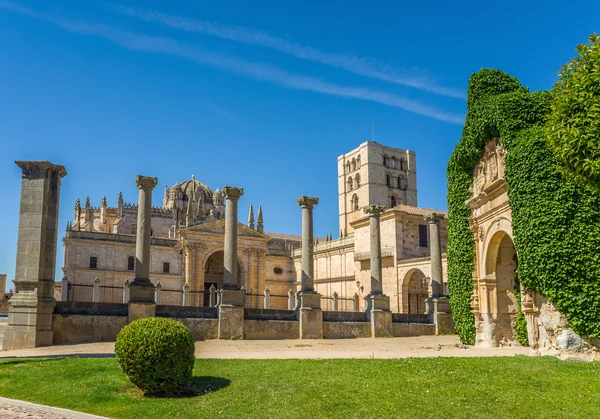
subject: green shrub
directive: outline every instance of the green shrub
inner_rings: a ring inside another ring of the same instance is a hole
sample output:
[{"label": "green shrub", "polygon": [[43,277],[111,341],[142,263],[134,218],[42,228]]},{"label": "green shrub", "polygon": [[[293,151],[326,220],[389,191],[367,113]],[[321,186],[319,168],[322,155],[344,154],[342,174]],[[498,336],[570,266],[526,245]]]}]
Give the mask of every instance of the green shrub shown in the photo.
[{"label": "green shrub", "polygon": [[115,346],[115,354],[122,369],[132,382],[147,395],[174,395],[186,392],[191,383],[193,366],[195,361],[194,350],[194,342],[191,332],[182,324],[171,319],[163,318],[143,318],[135,321],[123,328],[117,336]]}]

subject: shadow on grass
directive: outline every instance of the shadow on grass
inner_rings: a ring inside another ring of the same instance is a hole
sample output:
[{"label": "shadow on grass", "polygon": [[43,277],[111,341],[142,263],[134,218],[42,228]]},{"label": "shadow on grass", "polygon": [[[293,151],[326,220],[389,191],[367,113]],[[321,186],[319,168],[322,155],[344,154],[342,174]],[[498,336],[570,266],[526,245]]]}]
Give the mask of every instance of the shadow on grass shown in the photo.
[{"label": "shadow on grass", "polygon": [[230,385],[231,381],[225,378],[208,376],[204,376],[200,377],[193,377],[191,384],[183,393],[175,395],[168,395],[159,393],[155,394],[147,394],[143,397],[154,398],[168,399],[171,398],[192,398],[204,395],[218,391]]}]

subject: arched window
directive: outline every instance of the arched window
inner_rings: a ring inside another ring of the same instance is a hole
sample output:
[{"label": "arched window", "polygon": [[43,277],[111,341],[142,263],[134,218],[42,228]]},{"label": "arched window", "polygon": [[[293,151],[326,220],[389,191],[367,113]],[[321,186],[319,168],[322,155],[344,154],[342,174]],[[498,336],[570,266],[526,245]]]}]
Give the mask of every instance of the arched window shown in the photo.
[{"label": "arched window", "polygon": [[348,188],[349,190],[353,190],[353,180],[351,176],[348,179]]},{"label": "arched window", "polygon": [[395,158],[396,157],[392,157],[391,162],[391,167],[392,169],[396,169],[397,167],[397,162]]},{"label": "arched window", "polygon": [[404,170],[403,171],[407,170],[407,167],[405,159],[401,158],[400,161],[400,170]]},{"label": "arched window", "polygon": [[135,259],[133,256],[129,256],[127,260],[127,270],[129,271],[133,271],[135,267]]},{"label": "arched window", "polygon": [[351,165],[352,169],[352,171],[356,170],[356,161],[353,157]]},{"label": "arched window", "polygon": [[361,163],[361,159],[360,154],[357,158],[357,168],[360,169]]},{"label": "arched window", "polygon": [[391,187],[391,178],[390,174],[386,174],[386,185],[389,187]]},{"label": "arched window", "polygon": [[388,164],[388,160],[387,156],[384,155],[383,158],[383,164],[386,168]]},{"label": "arched window", "polygon": [[356,187],[359,188],[360,186],[360,174],[357,173],[355,177],[355,179]]},{"label": "arched window", "polygon": [[392,195],[390,200],[391,206],[392,208],[397,206],[398,205],[397,198],[395,195]]},{"label": "arched window", "polygon": [[355,193],[352,198],[352,210],[355,211],[359,210],[359,202],[358,197]]},{"label": "arched window", "polygon": [[346,169],[347,173],[350,173],[351,169],[350,171],[351,168],[350,166],[350,162],[349,160],[346,164]]},{"label": "arched window", "polygon": [[406,189],[407,187],[406,183],[406,179],[404,176],[400,175],[399,177],[398,175],[398,189]]}]

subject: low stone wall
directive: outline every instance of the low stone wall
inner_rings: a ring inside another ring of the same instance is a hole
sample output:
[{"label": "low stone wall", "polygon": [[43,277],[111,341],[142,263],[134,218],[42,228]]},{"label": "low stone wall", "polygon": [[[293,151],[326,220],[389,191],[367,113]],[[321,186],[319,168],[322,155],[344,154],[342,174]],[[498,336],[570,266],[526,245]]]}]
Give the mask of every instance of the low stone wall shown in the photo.
[{"label": "low stone wall", "polygon": [[186,326],[191,332],[194,340],[201,340],[218,339],[218,319],[200,318],[181,318],[173,317],[173,319],[180,322]]},{"label": "low stone wall", "polygon": [[323,311],[323,321],[326,322],[369,322],[368,317],[366,312],[355,312],[327,311]]},{"label": "low stone wall", "polygon": [[416,314],[396,313],[392,313],[392,323],[431,323],[430,318],[428,314]]},{"label": "low stone wall", "polygon": [[296,321],[296,314],[295,310],[266,309],[248,308],[244,310],[244,318],[247,320],[269,320],[292,321]]},{"label": "low stone wall", "polygon": [[393,333],[393,337],[407,337],[416,336],[431,335],[435,335],[435,324],[419,323],[392,323]]},{"label": "low stone wall", "polygon": [[253,320],[245,319],[244,324],[244,338],[249,340],[272,339],[299,339],[299,322],[295,320]]},{"label": "low stone wall", "polygon": [[54,344],[63,344],[89,342],[114,341],[119,331],[126,325],[128,320],[126,304],[102,303],[76,302],[57,302],[52,324]]},{"label": "low stone wall", "polygon": [[323,337],[326,339],[335,339],[358,338],[366,338],[371,337],[371,326],[370,322],[334,321],[323,321]]},{"label": "low stone wall", "polygon": [[218,311],[216,307],[205,307],[183,306],[161,305],[156,305],[156,317],[167,317],[177,319],[188,318],[218,319]]}]

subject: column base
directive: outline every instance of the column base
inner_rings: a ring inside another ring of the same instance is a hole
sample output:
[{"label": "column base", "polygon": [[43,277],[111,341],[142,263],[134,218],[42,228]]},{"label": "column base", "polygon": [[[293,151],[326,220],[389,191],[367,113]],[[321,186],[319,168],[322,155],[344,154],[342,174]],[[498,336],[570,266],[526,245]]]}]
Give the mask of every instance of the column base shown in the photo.
[{"label": "column base", "polygon": [[145,279],[135,278],[129,285],[129,290],[130,302],[134,302],[155,303],[155,286],[149,279]]},{"label": "column base", "polygon": [[136,320],[143,318],[151,317],[155,317],[156,311],[156,304],[153,302],[148,302],[130,301],[128,304],[128,324]]},{"label": "column base", "polygon": [[221,289],[216,292],[219,296],[219,305],[232,306],[239,306],[243,308],[245,305],[245,299],[246,295],[244,290],[236,289]]},{"label": "column base", "polygon": [[244,336],[244,306],[237,306],[220,304],[218,307],[218,339],[242,339]]},{"label": "column base", "polygon": [[366,310],[371,326],[371,336],[375,338],[378,337],[393,337],[392,315],[390,308],[390,302],[389,297],[383,294],[370,294],[365,296],[366,304]]},{"label": "column base", "polygon": [[366,305],[365,311],[368,312],[372,310],[377,310],[390,311],[390,302],[389,297],[383,294],[369,294],[364,297],[366,302],[365,307]]},{"label": "column base", "polygon": [[315,291],[299,291],[297,294],[296,308],[306,308],[321,309],[321,295]]},{"label": "column base", "polygon": [[435,324],[435,335],[442,335],[455,334],[454,324],[452,316],[448,297],[444,296],[438,297],[431,297],[426,300],[427,310],[431,322]]},{"label": "column base", "polygon": [[32,348],[43,346],[49,346],[53,344],[53,333],[52,326],[54,309],[56,305],[56,300],[52,297],[39,298],[33,290],[28,292],[19,292],[9,300],[8,327],[4,335],[2,348],[6,350]]}]

